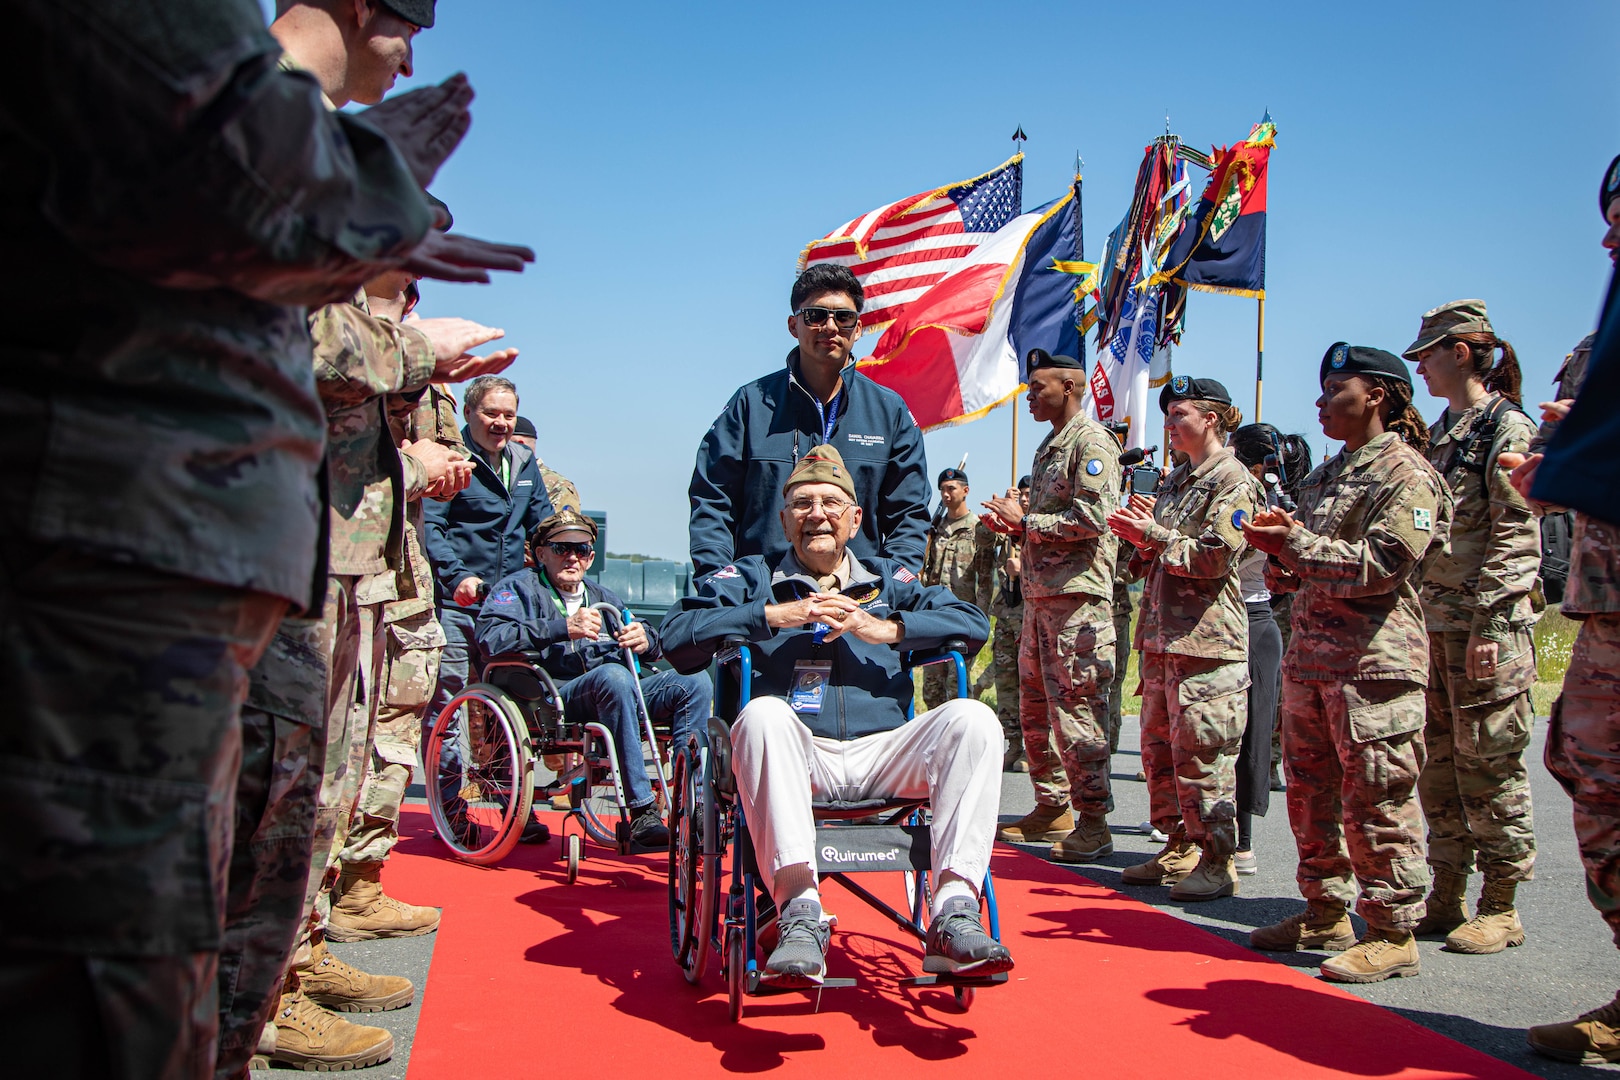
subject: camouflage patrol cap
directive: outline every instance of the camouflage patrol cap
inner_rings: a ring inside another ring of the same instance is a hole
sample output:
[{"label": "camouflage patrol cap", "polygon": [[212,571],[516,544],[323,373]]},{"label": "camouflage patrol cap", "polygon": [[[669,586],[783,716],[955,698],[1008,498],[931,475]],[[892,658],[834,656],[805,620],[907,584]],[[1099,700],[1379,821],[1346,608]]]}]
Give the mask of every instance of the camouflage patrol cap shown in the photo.
[{"label": "camouflage patrol cap", "polygon": [[1616,156],[1607,167],[1600,189],[1600,213],[1606,223],[1610,204],[1616,197],[1620,197],[1620,156]]},{"label": "camouflage patrol cap", "polygon": [[1415,361],[1419,353],[1449,336],[1468,333],[1495,333],[1487,317],[1485,301],[1478,299],[1463,299],[1446,303],[1423,314],[1417,338],[1401,355],[1408,360]]},{"label": "camouflage patrol cap", "polygon": [[594,520],[571,508],[564,508],[542,520],[536,527],[530,539],[534,544],[543,543],[564,532],[575,531],[587,533],[593,542],[597,538],[598,530]]},{"label": "camouflage patrol cap", "polygon": [[1394,379],[1411,387],[1411,375],[1406,364],[1399,358],[1384,350],[1371,347],[1350,345],[1344,342],[1337,342],[1330,346],[1322,358],[1319,375],[1319,383],[1324,383],[1329,374],[1361,374]]},{"label": "camouflage patrol cap", "polygon": [[434,25],[436,0],[378,0],[382,5],[410,23],[422,29],[428,29]]},{"label": "camouflage patrol cap", "polygon": [[837,450],[829,444],[818,444],[810,449],[798,462],[781,490],[784,497],[793,486],[806,483],[829,483],[839,488],[855,501],[857,497],[849,472]]}]

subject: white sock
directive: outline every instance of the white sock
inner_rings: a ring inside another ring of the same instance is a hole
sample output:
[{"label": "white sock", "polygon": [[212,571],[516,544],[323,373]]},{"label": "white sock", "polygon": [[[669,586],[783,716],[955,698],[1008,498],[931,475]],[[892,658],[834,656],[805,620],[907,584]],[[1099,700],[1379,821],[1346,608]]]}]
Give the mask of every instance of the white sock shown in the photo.
[{"label": "white sock", "polygon": [[819,915],[821,908],[817,878],[807,863],[790,866],[781,868],[775,875],[773,897],[780,911],[785,910],[786,904],[798,900],[808,900],[816,903]]},{"label": "white sock", "polygon": [[967,898],[978,904],[978,892],[967,880],[956,874],[947,872],[941,877],[934,895],[932,905],[932,916],[938,917],[946,902],[960,897]]}]

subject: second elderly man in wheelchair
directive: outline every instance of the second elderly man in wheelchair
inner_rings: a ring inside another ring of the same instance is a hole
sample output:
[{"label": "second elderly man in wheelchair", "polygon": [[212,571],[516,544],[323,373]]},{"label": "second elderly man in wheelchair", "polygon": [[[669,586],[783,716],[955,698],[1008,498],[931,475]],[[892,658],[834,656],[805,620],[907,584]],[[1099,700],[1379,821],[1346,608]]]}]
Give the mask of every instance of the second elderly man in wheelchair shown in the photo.
[{"label": "second elderly man in wheelchair", "polygon": [[782,987],[817,987],[824,982],[829,929],[818,892],[816,803],[854,804],[877,799],[927,799],[931,808],[931,860],[936,882],[926,937],[923,971],[951,976],[992,976],[1014,966],[1008,949],[984,930],[979,893],[986,877],[998,815],[1003,737],[993,711],[976,700],[958,698],[910,719],[913,686],[906,658],[951,643],[970,659],[989,636],[987,617],[944,587],[923,587],[912,570],[890,559],[858,559],[845,548],[863,518],[848,471],[834,447],[818,444],[800,460],[783,489],[782,527],[792,549],[780,556],[747,556],[711,574],[665,618],[661,628],[665,655],[680,671],[701,671],[729,640],[746,640],[754,655],[748,698],[730,729],[730,766],[761,878],[778,913],[776,941],[760,977]]},{"label": "second elderly man in wheelchair", "polygon": [[[621,599],[584,575],[595,555],[596,523],[575,511],[566,508],[542,521],[532,533],[531,548],[536,563],[496,583],[480,611],[476,626],[477,641],[486,656],[530,652],[559,686],[564,709],[571,720],[600,722],[612,734],[625,787],[631,852],[667,849],[668,837],[640,749],[642,742],[636,697],[636,675],[625,664],[627,648],[644,664],[662,656],[658,632],[642,621],[629,621],[612,636],[604,636],[600,603],[624,610]],[[674,740],[684,744],[689,733],[701,739],[711,710],[712,688],[706,674],[683,675],[665,671],[642,676],[639,689],[654,724],[668,723]]]}]

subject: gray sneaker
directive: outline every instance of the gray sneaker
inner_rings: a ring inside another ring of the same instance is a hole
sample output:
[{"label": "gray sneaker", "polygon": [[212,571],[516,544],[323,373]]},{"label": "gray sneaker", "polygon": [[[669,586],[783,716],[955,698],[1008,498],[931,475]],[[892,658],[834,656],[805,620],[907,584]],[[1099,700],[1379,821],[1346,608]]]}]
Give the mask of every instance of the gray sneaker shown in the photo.
[{"label": "gray sneaker", "polygon": [[780,986],[820,986],[825,978],[825,953],[830,937],[830,929],[823,920],[819,904],[812,900],[800,899],[787,902],[777,923],[777,942],[766,963],[761,980]]},{"label": "gray sneaker", "polygon": [[966,897],[958,897],[947,901],[929,926],[923,967],[924,973],[986,976],[1008,971],[1014,966],[1008,948],[987,934],[980,921],[978,903]]}]

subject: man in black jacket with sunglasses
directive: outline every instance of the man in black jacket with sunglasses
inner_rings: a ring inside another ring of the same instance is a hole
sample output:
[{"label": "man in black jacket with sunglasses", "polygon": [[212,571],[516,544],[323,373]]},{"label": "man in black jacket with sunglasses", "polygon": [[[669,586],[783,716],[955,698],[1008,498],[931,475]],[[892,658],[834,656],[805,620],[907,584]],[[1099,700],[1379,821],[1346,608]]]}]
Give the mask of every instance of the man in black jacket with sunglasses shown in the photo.
[{"label": "man in black jacket with sunglasses", "polygon": [[859,558],[887,557],[920,573],[926,546],[930,489],[922,434],[901,396],[858,373],[850,354],[861,330],[862,287],[848,267],[821,263],[804,271],[793,285],[788,330],[798,340],[783,369],[739,388],[700,444],[691,484],[690,552],[696,580],[749,555],[779,556],[790,549],[778,518],[779,492],[798,461],[818,444],[834,445],[846,464],[860,504],[870,512],[849,547]]}]

